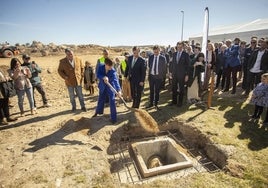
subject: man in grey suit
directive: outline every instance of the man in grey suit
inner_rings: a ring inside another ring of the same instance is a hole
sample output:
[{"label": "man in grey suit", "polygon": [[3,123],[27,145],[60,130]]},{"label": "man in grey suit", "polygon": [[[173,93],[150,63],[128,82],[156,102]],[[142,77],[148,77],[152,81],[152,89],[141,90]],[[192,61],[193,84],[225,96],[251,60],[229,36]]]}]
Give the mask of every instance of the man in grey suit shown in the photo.
[{"label": "man in grey suit", "polygon": [[158,105],[157,107],[159,100],[159,95],[162,82],[165,76],[166,71],[165,73],[167,62],[165,56],[161,55],[160,52],[160,47],[156,45],[153,48],[154,55],[149,56],[148,64],[149,68],[149,76],[148,78],[149,82],[150,94],[150,98],[149,105],[145,108],[149,108],[153,106],[154,105],[158,111],[159,109]]},{"label": "man in grey suit", "polygon": [[179,107],[183,106],[182,105],[184,93],[184,86],[185,84],[188,80],[188,71],[189,63],[190,59],[188,53],[187,53],[183,50],[184,46],[184,43],[182,42],[178,42],[177,45],[177,52],[173,53],[173,57],[170,69],[172,77],[172,103],[169,105],[176,105]]}]

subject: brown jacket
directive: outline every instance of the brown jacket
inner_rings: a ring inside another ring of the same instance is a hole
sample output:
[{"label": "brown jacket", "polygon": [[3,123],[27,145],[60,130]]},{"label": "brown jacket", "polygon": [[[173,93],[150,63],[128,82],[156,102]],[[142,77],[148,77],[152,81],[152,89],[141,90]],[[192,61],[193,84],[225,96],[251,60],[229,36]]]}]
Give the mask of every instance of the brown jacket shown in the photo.
[{"label": "brown jacket", "polygon": [[62,59],[61,58],[60,63],[58,68],[58,72],[61,77],[65,80],[66,86],[70,86],[74,87],[75,86],[79,86],[82,84],[84,72],[84,66],[82,62],[82,60],[77,57],[74,57],[74,69],[72,66],[69,62],[67,58],[66,57]]}]

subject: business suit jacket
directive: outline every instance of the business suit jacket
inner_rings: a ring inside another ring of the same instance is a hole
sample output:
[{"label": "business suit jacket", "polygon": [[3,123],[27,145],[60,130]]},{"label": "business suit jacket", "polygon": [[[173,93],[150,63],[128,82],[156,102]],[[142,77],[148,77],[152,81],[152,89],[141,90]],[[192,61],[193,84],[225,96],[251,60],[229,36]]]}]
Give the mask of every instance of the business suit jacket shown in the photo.
[{"label": "business suit jacket", "polygon": [[109,80],[109,82],[113,87],[114,89],[115,87],[116,91],[121,91],[121,90],[117,76],[117,74],[114,68],[113,68],[106,73],[105,66],[106,65],[100,65],[98,69],[97,76],[98,80],[99,78],[99,83],[98,85],[100,94],[101,93],[103,93],[106,87],[110,89],[112,93],[112,90],[108,87],[106,83],[104,82],[103,77],[107,76]]},{"label": "business suit jacket", "polygon": [[125,74],[124,76],[128,78],[130,82],[133,82],[137,84],[141,82],[144,82],[146,73],[146,64],[144,59],[140,57],[138,57],[134,66],[132,68],[133,55],[131,56],[129,56],[127,63]]},{"label": "business suit jacket", "polygon": [[170,72],[172,73],[172,77],[175,78],[180,79],[184,79],[187,74],[188,76],[188,72],[190,60],[189,55],[184,51],[182,51],[181,56],[178,63],[177,62],[177,54],[178,52],[173,53],[172,63],[171,65]]},{"label": "business suit jacket", "polygon": [[[260,70],[262,70],[264,74],[265,73],[268,72],[268,50],[266,49],[265,48],[264,54],[262,56],[261,61]],[[252,67],[253,68],[254,65],[256,61],[259,50],[255,50],[252,54],[248,62],[248,69],[249,71]]]},{"label": "business suit jacket", "polygon": [[225,50],[226,62],[225,67],[233,67],[241,65],[239,58],[239,45],[232,45],[232,46],[228,48]]},{"label": "business suit jacket", "polygon": [[77,57],[74,57],[74,67],[70,64],[66,56],[65,58],[61,59],[60,62],[58,69],[58,72],[59,74],[65,81],[66,86],[70,86],[72,87],[79,86],[82,84],[84,73],[84,66],[82,62],[82,60]]},{"label": "business suit jacket", "polygon": [[[158,75],[154,76],[158,79],[163,79],[165,77],[166,71],[166,66],[167,64],[165,56],[159,54],[158,65]],[[154,55],[150,55],[152,56],[149,56],[148,64],[149,68],[149,76],[151,75],[152,67],[153,69],[154,59]]]}]

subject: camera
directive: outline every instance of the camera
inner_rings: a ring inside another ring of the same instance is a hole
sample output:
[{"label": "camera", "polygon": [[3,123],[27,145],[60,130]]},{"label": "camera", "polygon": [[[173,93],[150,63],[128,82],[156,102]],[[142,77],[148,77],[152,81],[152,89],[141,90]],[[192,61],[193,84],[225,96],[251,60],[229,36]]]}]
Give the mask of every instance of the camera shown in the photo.
[{"label": "camera", "polygon": [[23,74],[27,74],[26,73],[27,66],[21,66],[21,71]]}]

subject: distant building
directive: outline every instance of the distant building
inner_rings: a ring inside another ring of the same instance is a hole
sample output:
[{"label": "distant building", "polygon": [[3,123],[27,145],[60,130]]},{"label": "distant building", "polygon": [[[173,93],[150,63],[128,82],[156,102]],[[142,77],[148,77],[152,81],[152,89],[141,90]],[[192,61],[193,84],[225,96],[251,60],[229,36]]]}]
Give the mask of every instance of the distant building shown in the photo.
[{"label": "distant building", "polygon": [[[236,24],[232,25],[214,28],[210,29],[209,31],[209,35],[208,39],[213,43],[217,42],[221,42],[230,39],[232,40],[237,37],[241,39],[242,41],[246,41],[248,44],[250,41],[250,39],[253,35],[259,38],[265,37],[263,38],[268,37],[268,18],[264,19],[258,19],[251,22],[245,23]],[[202,38],[203,34],[201,33],[196,35],[189,37],[189,41],[195,40],[194,41],[199,43],[202,44]]]}]

